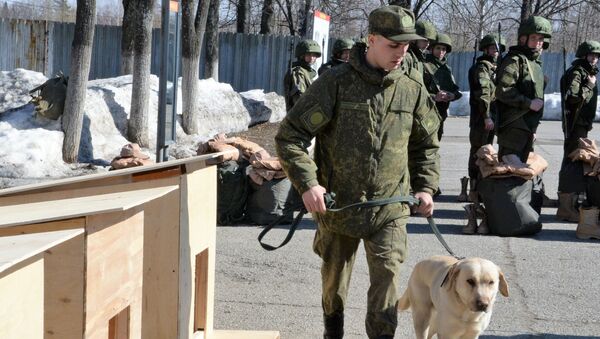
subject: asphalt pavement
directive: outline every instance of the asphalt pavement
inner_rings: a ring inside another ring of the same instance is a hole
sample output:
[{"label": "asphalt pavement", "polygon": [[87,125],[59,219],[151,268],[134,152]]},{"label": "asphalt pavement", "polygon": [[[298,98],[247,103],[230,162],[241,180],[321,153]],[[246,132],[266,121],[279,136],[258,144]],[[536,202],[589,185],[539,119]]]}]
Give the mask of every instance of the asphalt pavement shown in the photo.
[{"label": "asphalt pavement", "polygon": [[[496,263],[504,271],[511,292],[507,299],[498,294],[490,326],[480,338],[549,338],[554,339],[581,338],[600,338],[600,240],[581,241],[575,237],[576,223],[558,222],[555,218],[556,208],[542,208],[543,230],[535,236],[518,238],[461,234],[461,227],[466,224],[465,212],[456,198],[460,191],[460,178],[467,175],[468,141],[468,118],[451,118],[446,121],[441,147],[442,173],[440,186],[443,193],[436,202],[434,217],[445,239],[458,255],[483,257]],[[322,315],[320,297],[320,259],[311,249],[316,224],[307,216],[288,245],[273,252],[267,252],[260,247],[256,238],[262,228],[251,225],[217,227],[215,307],[215,329],[279,330],[283,339],[322,338]],[[345,314],[345,339],[366,338],[364,321],[369,280],[364,251],[361,245],[355,264]],[[543,121],[539,128],[535,151],[548,161],[549,167],[544,174],[546,193],[551,199],[557,199],[558,174],[562,155],[562,133],[559,121]],[[399,293],[403,292],[409,275],[416,262],[433,255],[447,254],[422,217],[411,217],[408,226],[410,252],[408,259],[404,264]],[[401,312],[398,319],[398,327],[395,338],[414,338],[410,312]],[[285,237],[287,229],[282,227],[273,230],[266,241],[275,244]],[[600,141],[600,124],[596,123],[589,137]]]}]

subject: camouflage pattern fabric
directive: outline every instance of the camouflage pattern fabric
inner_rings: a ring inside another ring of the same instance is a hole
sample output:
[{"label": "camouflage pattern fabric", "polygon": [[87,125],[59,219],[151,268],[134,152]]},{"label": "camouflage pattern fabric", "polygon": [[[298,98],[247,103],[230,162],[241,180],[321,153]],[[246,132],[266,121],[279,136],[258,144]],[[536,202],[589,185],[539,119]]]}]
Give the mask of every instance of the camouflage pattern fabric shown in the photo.
[{"label": "camouflage pattern fabric", "polygon": [[318,70],[318,75],[322,75],[324,72],[338,65],[346,63],[338,59],[332,57],[327,63],[321,65]]},{"label": "camouflage pattern fabric", "polygon": [[412,42],[409,47],[408,53],[404,60],[404,64],[409,68],[413,68],[417,70],[421,74],[423,74],[423,64],[425,61],[425,56],[423,52]]},{"label": "camouflage pattern fabric", "polygon": [[[365,44],[357,44],[352,51],[350,63],[339,66],[323,74],[300,99],[283,121],[276,137],[277,151],[285,171],[300,194],[318,184],[337,194],[336,200],[339,206],[357,202],[408,194],[410,190],[434,193],[439,179],[439,167],[438,142],[435,136],[440,120],[422,84],[420,75],[413,71],[407,74],[403,69],[394,70],[385,75],[367,65],[364,56],[366,48]],[[386,206],[326,213],[317,215],[319,226],[352,237],[366,237],[390,222],[409,213],[408,208],[400,203]],[[312,137],[316,136],[315,157],[314,162],[306,153]]]},{"label": "camouflage pattern fabric", "polygon": [[469,69],[468,77],[469,79],[469,86],[471,93],[469,101],[470,103],[470,131],[469,135],[470,147],[469,163],[468,167],[469,177],[477,180],[479,171],[476,161],[476,153],[480,147],[486,144],[492,143],[494,135],[494,131],[486,131],[484,127],[485,125],[485,119],[490,118],[495,121],[495,106],[494,102],[495,96],[495,78],[496,66],[494,57],[483,55],[477,59],[476,63]]},{"label": "camouflage pattern fabric", "polygon": [[533,99],[538,98],[543,100],[545,83],[540,55],[523,46],[512,46],[503,61],[497,73],[496,102],[498,113],[498,132],[499,156],[510,154],[516,154],[525,162],[529,153],[533,150],[533,135],[536,131],[543,113],[543,108],[537,112],[531,111],[529,107]]},{"label": "camouflage pattern fabric", "polygon": [[286,104],[286,108],[288,111],[293,107],[300,97],[308,88],[312,83],[317,74],[309,64],[303,61],[297,61],[292,64],[292,68],[287,72],[284,78],[284,97]]}]

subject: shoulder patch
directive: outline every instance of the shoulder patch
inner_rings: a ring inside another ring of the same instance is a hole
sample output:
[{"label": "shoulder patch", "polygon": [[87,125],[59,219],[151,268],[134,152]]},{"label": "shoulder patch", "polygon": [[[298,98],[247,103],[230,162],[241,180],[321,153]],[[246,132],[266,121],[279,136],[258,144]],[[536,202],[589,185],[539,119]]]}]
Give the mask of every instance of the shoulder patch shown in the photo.
[{"label": "shoulder patch", "polygon": [[316,104],[304,112],[300,117],[300,118],[304,125],[310,132],[315,133],[322,127],[328,123],[330,119],[328,117],[323,111],[320,106]]}]

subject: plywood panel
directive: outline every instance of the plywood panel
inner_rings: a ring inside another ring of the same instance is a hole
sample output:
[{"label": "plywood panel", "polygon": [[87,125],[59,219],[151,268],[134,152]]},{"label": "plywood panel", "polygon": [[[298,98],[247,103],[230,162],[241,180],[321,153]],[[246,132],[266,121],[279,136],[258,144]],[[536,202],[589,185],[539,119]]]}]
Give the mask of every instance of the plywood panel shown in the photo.
[{"label": "plywood panel", "polygon": [[19,263],[17,267],[5,272],[7,274],[0,276],[0,338],[7,339],[20,339],[24,338],[33,339],[44,339],[43,319],[44,301],[44,290],[43,286],[44,276],[43,258],[41,253],[37,255]]},{"label": "plywood panel", "polygon": [[146,166],[135,167],[82,176],[73,177],[28,185],[19,186],[0,190],[0,196],[9,196],[17,194],[28,194],[52,191],[59,189],[72,189],[110,185],[128,182],[132,182],[132,176],[142,173],[155,171],[161,169],[171,169],[186,164],[196,163],[206,166],[206,164],[213,164],[220,159],[228,152],[222,152],[169,161]]},{"label": "plywood panel", "polygon": [[142,294],[143,258],[143,231],[144,215],[141,208],[135,208],[127,211],[98,215],[87,216],[86,229],[87,233],[86,248],[86,270],[85,339],[104,339],[108,338],[109,321],[122,310],[129,306],[130,310],[129,317],[129,333],[131,338],[141,338]]},{"label": "plywood panel", "polygon": [[83,329],[84,319],[83,315],[84,305],[84,234],[79,235],[47,250],[44,255],[44,282],[45,289],[44,302],[45,306],[44,321],[45,339],[79,339],[83,337]]},{"label": "plywood panel", "polygon": [[0,237],[7,236],[25,234],[38,233],[42,232],[55,231],[79,228],[83,228],[85,225],[85,218],[81,217],[72,219],[55,221],[45,223],[41,223],[28,225],[22,225],[3,228],[0,228]]},{"label": "plywood panel", "polygon": [[206,281],[206,291],[207,299],[204,303],[206,307],[205,326],[204,331],[209,338],[212,333],[213,325],[214,293],[215,244],[216,234],[216,166],[197,170],[182,176],[181,191],[181,202],[180,249],[179,294],[179,328],[178,339],[191,338],[194,332],[194,312],[195,288],[194,284],[196,256],[207,249],[208,263]]},{"label": "plywood panel", "polygon": [[176,190],[178,186],[168,186],[143,189],[125,192],[118,192],[82,197],[19,204],[17,205],[9,205],[0,207],[0,213],[3,217],[0,223],[0,227],[12,226],[50,221],[60,219],[72,218],[116,211],[123,211],[151,200],[155,199],[164,195],[171,191]]},{"label": "plywood panel", "polygon": [[65,230],[53,232],[49,232],[12,236],[0,237],[0,277],[3,272],[20,263],[45,251],[50,248],[79,235],[83,233],[83,229],[77,229],[73,230]]}]

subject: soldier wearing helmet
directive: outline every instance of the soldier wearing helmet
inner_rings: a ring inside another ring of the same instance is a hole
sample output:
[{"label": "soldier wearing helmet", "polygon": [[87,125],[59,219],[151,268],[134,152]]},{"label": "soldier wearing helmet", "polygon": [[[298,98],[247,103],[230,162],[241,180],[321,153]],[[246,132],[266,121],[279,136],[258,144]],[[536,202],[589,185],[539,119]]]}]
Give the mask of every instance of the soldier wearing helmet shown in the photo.
[{"label": "soldier wearing helmet", "polygon": [[[469,182],[469,200],[473,202],[477,201],[476,185],[479,175],[479,167],[475,164],[477,151],[482,145],[493,143],[496,110],[495,103],[495,92],[496,71],[498,58],[505,49],[505,41],[502,37],[498,38],[496,34],[488,34],[481,39],[479,43],[479,50],[484,53],[480,56],[469,70],[468,75],[470,94],[469,100],[470,106],[470,120],[469,124],[470,130],[469,136],[470,146],[470,150],[468,166]],[[469,233],[470,229],[463,229],[464,233]]]},{"label": "soldier wearing helmet", "polygon": [[[353,46],[349,62],[333,68],[318,78],[290,111],[282,122],[275,140],[280,161],[287,175],[301,195],[305,206],[318,223],[312,248],[321,257],[322,302],[325,330],[323,338],[342,338],[344,334],[344,314],[351,275],[359,244],[363,242],[368,265],[371,284],[368,291],[365,323],[367,338],[393,339],[397,325],[397,304],[400,269],[406,257],[407,245],[406,225],[411,210],[406,204],[398,203],[333,212],[327,209],[324,202],[324,192],[335,192],[336,206],[406,195],[411,191],[421,200],[417,211],[426,216],[432,215],[434,205],[431,195],[439,183],[439,162],[437,133],[439,118],[418,73],[402,65],[411,40],[420,38],[415,34],[413,13],[399,6],[390,5],[376,9],[369,14],[368,46],[360,41]],[[306,148],[314,136],[316,140],[313,158],[309,156]]]},{"label": "soldier wearing helmet", "polygon": [[447,117],[449,105],[451,101],[457,100],[463,95],[459,92],[459,88],[452,74],[452,70],[447,63],[447,54],[452,52],[452,42],[450,37],[446,34],[442,33],[438,33],[435,40],[429,46],[431,53],[426,55],[425,59],[423,80],[432,98],[435,102],[438,112],[442,119],[438,133],[439,141],[443,134],[443,123]]},{"label": "soldier wearing helmet", "polygon": [[324,72],[338,65],[348,62],[350,54],[350,51],[354,45],[354,41],[350,39],[339,39],[334,42],[332,52],[333,54],[330,60],[319,68],[318,73],[320,75]]},{"label": "soldier wearing helmet", "polygon": [[536,131],[543,113],[545,79],[542,69],[541,54],[544,47],[551,37],[552,31],[551,24],[547,19],[537,16],[532,16],[521,24],[518,30],[518,45],[510,47],[508,54],[504,59],[497,73],[496,102],[498,110],[497,127],[499,151],[499,158],[506,162],[515,163],[526,163],[529,154],[533,149],[533,143]]},{"label": "soldier wearing helmet", "polygon": [[411,42],[409,48],[409,53],[406,62],[407,67],[411,67],[417,69],[419,73],[423,74],[423,64],[425,61],[425,55],[430,44],[431,43],[436,40],[437,34],[435,27],[430,21],[420,20],[415,23],[416,34],[423,38]]},{"label": "soldier wearing helmet", "polygon": [[321,57],[321,47],[316,41],[309,39],[300,41],[296,46],[295,53],[296,61],[292,63],[292,67],[286,74],[284,78],[284,96],[286,104],[286,108],[288,112],[312,83],[317,75],[317,73],[312,67],[316,60],[316,59]]},{"label": "soldier wearing helmet", "polygon": [[[598,60],[600,56],[600,43],[596,41],[585,41],[577,47],[576,58],[569,69],[565,72],[560,81],[563,110],[563,131],[565,135],[564,146],[564,154],[559,177],[559,207],[556,214],[559,219],[577,219],[578,213],[574,205],[578,193],[585,190],[583,171],[579,162],[572,162],[567,156],[578,147],[578,138],[587,138],[588,132],[592,129],[597,107],[598,90],[597,86]],[[569,218],[572,214],[575,218]]]}]

